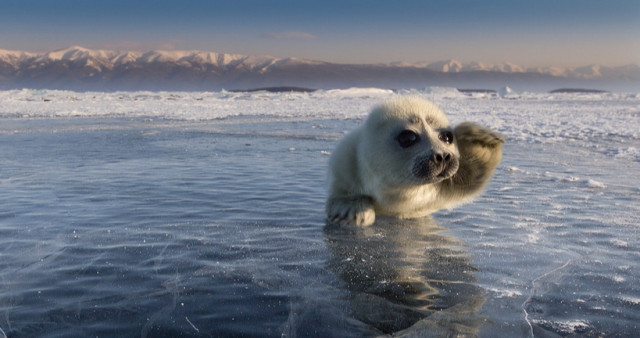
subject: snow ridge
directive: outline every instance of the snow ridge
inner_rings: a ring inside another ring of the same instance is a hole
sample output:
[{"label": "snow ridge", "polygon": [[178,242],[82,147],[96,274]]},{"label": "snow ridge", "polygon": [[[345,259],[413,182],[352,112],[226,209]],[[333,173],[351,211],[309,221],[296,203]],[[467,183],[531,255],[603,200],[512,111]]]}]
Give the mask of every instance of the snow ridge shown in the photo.
[{"label": "snow ridge", "polygon": [[301,64],[318,64],[322,62],[292,58],[279,58],[268,56],[251,56],[236,54],[230,54],[210,52],[195,50],[184,51],[180,50],[155,50],[146,52],[128,51],[100,50],[89,49],[78,46],[73,46],[68,48],[44,53],[33,53],[0,49],[0,63],[6,63],[17,67],[22,64],[36,63],[34,64],[50,63],[58,61],[63,61],[75,63],[82,63],[97,64],[110,69],[114,66],[137,63],[142,64],[147,63],[185,63],[216,66],[222,68],[227,67],[234,68],[242,65],[248,69],[261,69],[276,64],[290,63]]},{"label": "snow ridge", "polygon": [[[145,52],[89,49],[78,46],[73,46],[68,48],[44,53],[33,53],[22,51],[0,50],[0,62],[17,67],[21,64],[30,63],[48,63],[57,61],[80,62],[96,64],[110,69],[117,65],[140,63],[151,63],[166,62],[176,63],[187,62],[193,64],[206,64],[221,67],[235,68],[241,65],[247,69],[264,69],[274,65],[293,64],[319,65],[328,63],[317,61],[293,58],[279,58],[268,56],[250,56],[238,54],[230,54],[193,50],[156,50]],[[510,63],[490,64],[476,61],[465,63],[452,59],[439,61],[416,63],[396,62],[383,66],[423,68],[446,73],[470,72],[476,71],[512,73],[523,73],[528,72],[559,76],[583,78],[596,78],[606,76],[622,76],[635,73],[640,73],[640,65],[629,65],[618,67],[607,67],[599,65],[588,65],[580,67],[526,67]]]},{"label": "snow ridge", "polygon": [[35,88],[86,90],[122,89],[183,90],[254,88],[272,86],[296,86],[316,88],[380,87],[391,88],[417,88],[437,85],[454,86],[504,85],[540,83],[551,80],[559,84],[554,87],[581,86],[581,80],[610,81],[622,81],[634,87],[640,87],[640,68],[637,64],[614,68],[595,65],[572,68],[553,67],[541,68],[528,68],[511,63],[493,64],[478,62],[465,63],[454,60],[416,63],[364,64],[339,64],[291,57],[281,58],[263,55],[254,56],[211,52],[196,50],[155,50],[146,52],[91,49],[78,46],[73,46],[65,49],[42,53],[0,50],[0,89]]}]

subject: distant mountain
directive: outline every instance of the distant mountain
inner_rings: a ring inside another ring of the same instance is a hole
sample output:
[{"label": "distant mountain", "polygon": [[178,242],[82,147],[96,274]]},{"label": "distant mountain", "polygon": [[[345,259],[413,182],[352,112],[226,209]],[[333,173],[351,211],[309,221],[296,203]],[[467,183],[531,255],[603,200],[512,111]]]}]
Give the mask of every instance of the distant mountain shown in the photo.
[{"label": "distant mountain", "polygon": [[45,53],[0,50],[0,89],[25,88],[39,88],[85,90],[199,90],[240,89],[266,87],[344,88],[348,87],[419,88],[430,86],[451,86],[473,88],[498,88],[508,85],[515,88],[548,90],[560,87],[582,87],[599,86],[603,89],[609,89],[613,86],[636,88],[640,91],[640,66],[634,65],[613,68],[596,65],[573,68],[550,67],[544,68],[527,68],[510,63],[498,64],[486,64],[478,62],[464,63],[454,60],[412,64],[406,63],[378,64],[340,64],[293,58],[279,58],[267,56],[251,56],[198,51],[152,51],[146,52],[95,50],[78,47],[69,48]]}]

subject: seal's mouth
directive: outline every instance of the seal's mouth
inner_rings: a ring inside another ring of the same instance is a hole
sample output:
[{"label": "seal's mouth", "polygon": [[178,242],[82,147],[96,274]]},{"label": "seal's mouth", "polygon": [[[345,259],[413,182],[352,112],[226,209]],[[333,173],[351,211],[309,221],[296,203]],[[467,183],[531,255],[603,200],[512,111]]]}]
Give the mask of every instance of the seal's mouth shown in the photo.
[{"label": "seal's mouth", "polygon": [[447,179],[453,176],[457,171],[459,167],[459,161],[455,160],[453,160],[444,165],[442,169],[438,175],[436,177],[444,179]]},{"label": "seal's mouth", "polygon": [[447,170],[443,170],[440,174],[437,175],[438,178],[447,178],[451,176],[445,171]]},{"label": "seal's mouth", "polygon": [[417,160],[413,169],[413,174],[423,183],[437,183],[451,177],[458,171],[459,165],[458,159],[454,158],[446,162],[436,163],[426,160]]}]

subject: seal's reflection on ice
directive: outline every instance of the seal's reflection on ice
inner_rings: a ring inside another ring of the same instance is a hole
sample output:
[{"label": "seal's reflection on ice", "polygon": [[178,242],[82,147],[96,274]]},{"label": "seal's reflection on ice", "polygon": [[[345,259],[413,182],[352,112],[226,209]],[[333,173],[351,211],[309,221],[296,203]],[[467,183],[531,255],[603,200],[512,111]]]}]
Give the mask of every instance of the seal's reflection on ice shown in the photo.
[{"label": "seal's reflection on ice", "polygon": [[410,336],[416,334],[423,336],[476,335],[484,320],[476,313],[484,302],[484,291],[474,284],[476,268],[471,264],[471,260],[461,241],[454,237],[442,234],[446,229],[439,227],[431,217],[407,220],[382,217],[369,227],[348,227],[329,224],[325,227],[326,240],[331,253],[328,268],[340,277],[348,291],[352,317],[384,333]]}]

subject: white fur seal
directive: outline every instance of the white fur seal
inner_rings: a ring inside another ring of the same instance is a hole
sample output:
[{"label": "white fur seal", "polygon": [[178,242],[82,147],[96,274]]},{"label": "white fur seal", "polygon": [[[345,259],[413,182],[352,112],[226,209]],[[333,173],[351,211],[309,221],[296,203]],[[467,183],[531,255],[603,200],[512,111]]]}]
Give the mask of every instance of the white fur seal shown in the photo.
[{"label": "white fur seal", "polygon": [[329,172],[329,194],[326,204],[328,222],[343,224],[369,225],[375,222],[375,214],[386,215],[401,218],[415,218],[425,216],[439,209],[453,207],[469,200],[482,189],[489,180],[501,159],[504,139],[501,135],[471,122],[464,122],[452,128],[444,112],[429,101],[413,97],[399,97],[388,101],[373,109],[364,124],[344,137],[331,156]]}]

